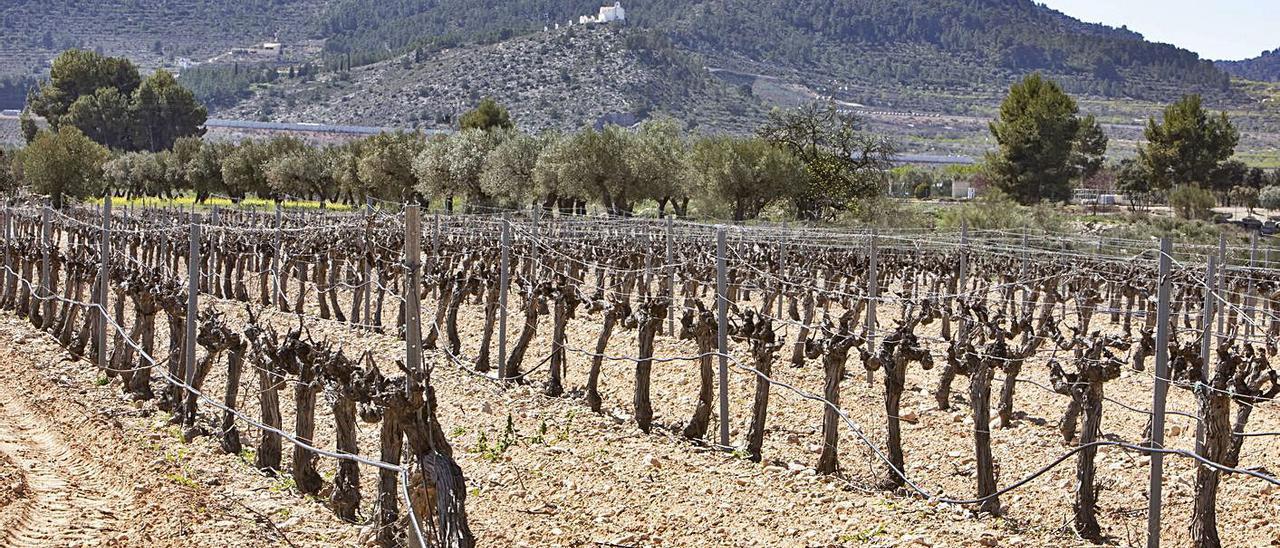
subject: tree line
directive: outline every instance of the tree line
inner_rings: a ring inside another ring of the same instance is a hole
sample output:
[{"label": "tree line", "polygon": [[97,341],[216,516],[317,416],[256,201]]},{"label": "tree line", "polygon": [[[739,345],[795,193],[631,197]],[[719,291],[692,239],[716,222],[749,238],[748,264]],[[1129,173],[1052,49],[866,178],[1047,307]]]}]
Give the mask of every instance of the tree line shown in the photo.
[{"label": "tree line", "polygon": [[190,191],[199,202],[218,195],[238,201],[250,196],[273,200],[305,199],[328,203],[361,204],[370,199],[474,211],[535,205],[583,215],[590,204],[616,216],[633,216],[641,204],[655,205],[659,215],[689,216],[695,207],[700,215],[745,221],[756,218],[773,205],[805,219],[829,219],[884,194],[892,148],[886,141],[859,131],[858,120],[822,104],[774,114],[756,136],[692,136],[673,118],[650,119],[630,129],[612,125],[564,133],[527,133],[514,128],[507,110],[488,99],[462,117],[459,132],[446,134],[393,132],[323,147],[292,137],[227,142],[207,141],[196,135],[180,137],[166,150],[110,150],[70,124],[39,133],[27,147],[17,152],[10,172],[14,187],[20,184],[53,197],[55,204],[102,195],[171,197]]}]

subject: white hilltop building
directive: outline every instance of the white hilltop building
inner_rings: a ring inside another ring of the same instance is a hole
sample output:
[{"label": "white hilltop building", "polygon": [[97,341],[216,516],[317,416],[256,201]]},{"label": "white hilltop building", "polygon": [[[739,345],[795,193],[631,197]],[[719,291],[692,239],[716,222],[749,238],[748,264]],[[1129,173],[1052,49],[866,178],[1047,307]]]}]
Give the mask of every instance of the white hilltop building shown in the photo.
[{"label": "white hilltop building", "polygon": [[626,16],[625,10],[622,6],[620,1],[616,1],[612,6],[604,6],[600,7],[597,16],[584,15],[579,17],[578,24],[584,25],[591,24],[606,24],[616,22],[625,22]]}]

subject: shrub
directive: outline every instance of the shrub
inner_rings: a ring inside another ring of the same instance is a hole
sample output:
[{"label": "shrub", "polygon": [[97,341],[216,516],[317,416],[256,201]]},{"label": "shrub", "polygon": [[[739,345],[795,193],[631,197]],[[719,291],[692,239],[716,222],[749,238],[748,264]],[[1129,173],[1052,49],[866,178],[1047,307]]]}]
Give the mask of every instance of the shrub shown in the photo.
[{"label": "shrub", "polygon": [[920,182],[914,186],[912,193],[915,198],[920,199],[925,199],[929,197],[933,186],[927,182]]},{"label": "shrub", "polygon": [[939,220],[940,227],[957,228],[965,224],[972,229],[1008,229],[1026,227],[1052,232],[1060,232],[1066,229],[1068,220],[1056,206],[1048,204],[1038,204],[1034,206],[1021,206],[1006,194],[994,189],[981,195],[975,200],[943,210]]},{"label": "shrub", "polygon": [[1275,210],[1280,209],[1280,186],[1269,186],[1262,189],[1259,194],[1259,203],[1261,207],[1270,210]]},{"label": "shrub", "polygon": [[1176,216],[1185,219],[1191,219],[1206,220],[1211,218],[1213,208],[1215,204],[1215,199],[1211,192],[1194,185],[1178,185],[1169,194],[1168,201]]},{"label": "shrub", "polygon": [[868,226],[890,229],[905,228],[934,228],[936,224],[934,219],[921,204],[909,204],[896,199],[882,196],[866,200],[854,208],[839,215],[836,220],[837,224]]}]

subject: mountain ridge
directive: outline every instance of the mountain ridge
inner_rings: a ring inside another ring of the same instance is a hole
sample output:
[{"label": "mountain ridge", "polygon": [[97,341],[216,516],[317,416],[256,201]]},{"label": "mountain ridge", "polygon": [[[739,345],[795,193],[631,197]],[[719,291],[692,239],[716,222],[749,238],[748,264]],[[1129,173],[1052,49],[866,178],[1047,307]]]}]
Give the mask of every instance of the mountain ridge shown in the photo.
[{"label": "mountain ridge", "polygon": [[1235,61],[1219,61],[1215,63],[1219,68],[1237,77],[1255,81],[1274,82],[1280,82],[1280,48],[1263,52],[1257,57]]}]

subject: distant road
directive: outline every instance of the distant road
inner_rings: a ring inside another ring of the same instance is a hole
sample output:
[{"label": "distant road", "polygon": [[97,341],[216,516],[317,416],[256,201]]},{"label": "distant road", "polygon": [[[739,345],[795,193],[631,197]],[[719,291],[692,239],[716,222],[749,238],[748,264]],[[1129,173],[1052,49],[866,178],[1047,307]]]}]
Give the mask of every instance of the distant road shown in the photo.
[{"label": "distant road", "polygon": [[332,133],[362,135],[374,135],[385,132],[396,131],[400,128],[348,125],[333,125],[314,123],[295,123],[269,122],[223,119],[208,119],[205,124],[206,128],[217,128],[251,130],[289,132],[322,133]]},{"label": "distant road", "polygon": [[960,155],[939,155],[917,154],[900,154],[895,157],[893,162],[897,164],[928,165],[972,165],[978,163],[973,157]]}]

